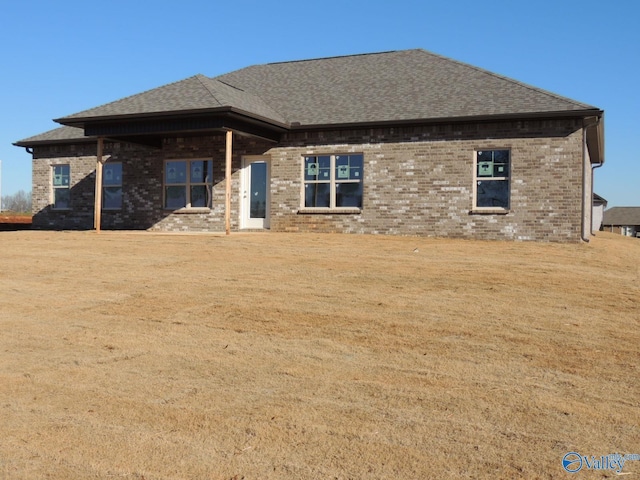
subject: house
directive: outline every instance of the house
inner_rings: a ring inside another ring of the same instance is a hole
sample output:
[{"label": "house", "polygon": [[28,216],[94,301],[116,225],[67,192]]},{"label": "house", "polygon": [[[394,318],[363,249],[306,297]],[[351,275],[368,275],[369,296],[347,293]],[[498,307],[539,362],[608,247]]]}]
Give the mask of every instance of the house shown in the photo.
[{"label": "house", "polygon": [[594,192],[592,202],[592,232],[598,231],[602,228],[603,215],[608,203],[607,200],[595,193]]},{"label": "house", "polygon": [[636,237],[640,237],[640,207],[613,207],[604,211],[602,230],[621,234],[627,236]]},{"label": "house", "polygon": [[591,232],[592,169],[604,163],[604,123],[602,110],[436,54],[418,49],[249,66],[214,78],[199,75],[54,120],[64,126],[14,143],[33,153],[33,228],[70,229],[133,229],[223,232],[251,230],[371,233],[490,239],[586,242]]}]

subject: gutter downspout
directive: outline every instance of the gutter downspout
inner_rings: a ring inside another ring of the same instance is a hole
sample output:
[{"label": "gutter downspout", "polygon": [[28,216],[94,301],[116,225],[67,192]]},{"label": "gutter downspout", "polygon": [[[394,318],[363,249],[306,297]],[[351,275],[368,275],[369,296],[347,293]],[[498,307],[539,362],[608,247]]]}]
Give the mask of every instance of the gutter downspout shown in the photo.
[{"label": "gutter downspout", "polygon": [[[591,167],[591,183],[593,189],[594,176],[594,173],[595,169],[602,167],[604,164],[604,160],[599,163]],[[593,231],[593,221],[592,219],[591,230],[591,234],[594,235],[595,235]]]},{"label": "gutter downspout", "polygon": [[[592,188],[593,190],[594,180],[594,170],[603,166],[605,162],[604,153],[604,146],[602,149],[602,153],[600,157],[600,162],[592,167],[591,172],[591,182]],[[603,117],[599,116],[597,119],[596,124],[595,122],[596,127],[599,127],[602,121]],[[593,220],[592,223],[591,227],[591,232],[592,236],[594,234],[593,229]],[[602,141],[604,142],[604,132]]]},{"label": "gutter downspout", "polygon": [[[596,127],[600,124],[602,117],[598,116],[592,124],[583,124],[583,143],[582,147],[583,151],[583,183],[582,188],[583,192],[582,199],[582,215],[581,238],[584,242],[589,243],[590,239],[585,236],[586,225],[585,224],[586,203],[587,175],[586,171],[587,151],[587,130],[592,127]],[[592,210],[593,187],[593,170],[604,165],[604,160],[601,161],[597,166],[590,168],[591,180],[591,187],[590,198],[591,208]],[[589,216],[591,221],[589,227],[589,231],[592,235],[592,222],[592,212]]]}]

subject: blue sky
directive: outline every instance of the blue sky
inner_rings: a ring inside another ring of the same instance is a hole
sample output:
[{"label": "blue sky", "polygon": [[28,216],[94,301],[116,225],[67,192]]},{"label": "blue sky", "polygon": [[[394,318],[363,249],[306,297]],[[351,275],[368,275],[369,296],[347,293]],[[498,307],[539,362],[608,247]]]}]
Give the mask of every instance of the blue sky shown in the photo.
[{"label": "blue sky", "polygon": [[277,1],[154,0],[146,3],[133,0],[0,0],[2,11],[0,21],[0,158],[2,162],[2,195],[31,190],[31,156],[11,143],[59,126],[51,120],[200,73],[211,77],[253,64],[404,49],[421,48],[519,80],[605,110],[606,164],[596,171],[595,191],[608,200],[610,206],[640,205],[640,154],[636,143],[640,105],[640,27],[640,3],[636,0],[542,0],[535,2],[458,0],[441,1],[421,0],[370,1],[325,0],[321,2]]}]

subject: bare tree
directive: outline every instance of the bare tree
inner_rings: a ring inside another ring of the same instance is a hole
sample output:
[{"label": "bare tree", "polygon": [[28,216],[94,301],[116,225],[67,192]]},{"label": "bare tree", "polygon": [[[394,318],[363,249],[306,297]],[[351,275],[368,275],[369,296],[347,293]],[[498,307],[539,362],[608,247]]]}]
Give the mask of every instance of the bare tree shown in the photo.
[{"label": "bare tree", "polygon": [[32,204],[31,199],[31,192],[26,192],[23,190],[21,190],[16,193],[12,195],[7,195],[2,197],[2,211],[8,211],[18,213],[31,213]]}]

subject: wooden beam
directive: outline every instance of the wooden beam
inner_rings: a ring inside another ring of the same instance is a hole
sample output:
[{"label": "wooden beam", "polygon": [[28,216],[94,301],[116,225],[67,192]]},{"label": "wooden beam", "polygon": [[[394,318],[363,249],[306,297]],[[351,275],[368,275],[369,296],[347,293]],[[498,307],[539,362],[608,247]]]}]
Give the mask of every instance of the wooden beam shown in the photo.
[{"label": "wooden beam", "polygon": [[226,133],[225,169],[225,183],[226,187],[225,202],[225,229],[226,235],[230,235],[231,211],[231,197],[232,165],[232,144],[233,132],[229,129]]},{"label": "wooden beam", "polygon": [[94,228],[96,232],[100,232],[101,226],[102,195],[102,176],[104,160],[103,159],[103,146],[104,144],[102,136],[97,139],[97,157],[96,164],[95,187],[94,210]]}]

